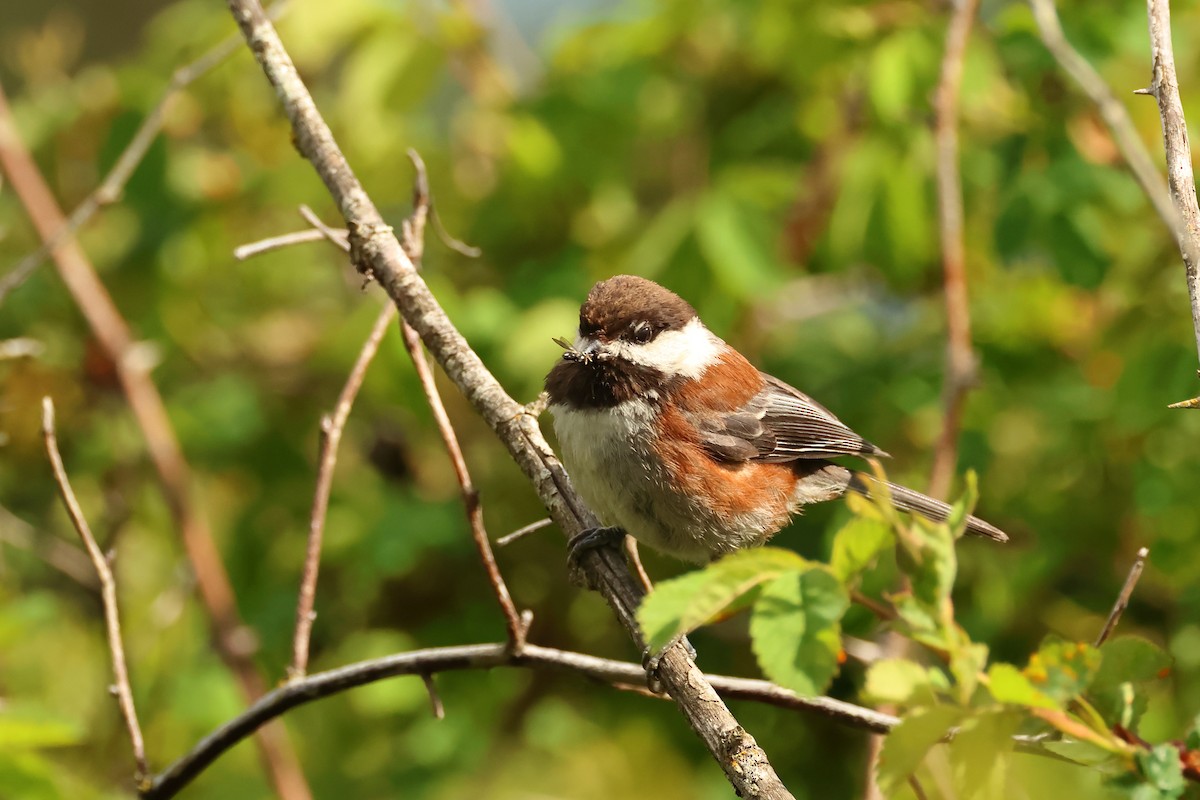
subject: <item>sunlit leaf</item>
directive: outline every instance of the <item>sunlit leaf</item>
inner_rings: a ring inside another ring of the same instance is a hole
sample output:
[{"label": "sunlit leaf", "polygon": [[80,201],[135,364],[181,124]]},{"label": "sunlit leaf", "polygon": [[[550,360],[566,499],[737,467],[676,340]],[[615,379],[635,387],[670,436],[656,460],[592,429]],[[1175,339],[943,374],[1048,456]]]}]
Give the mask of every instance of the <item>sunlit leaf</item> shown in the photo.
[{"label": "sunlit leaf", "polygon": [[949,745],[954,773],[955,786],[961,797],[1004,800],[1012,795],[1007,791],[1011,763],[1009,758],[1014,746],[1012,737],[1022,722],[1021,714],[1011,709],[977,715],[965,720]]},{"label": "sunlit leaf", "polygon": [[866,699],[873,703],[902,705],[915,704],[933,704],[937,691],[945,681],[943,675],[935,669],[925,667],[912,660],[896,658],[885,658],[871,664],[868,670],[863,693]]},{"label": "sunlit leaf", "polygon": [[726,609],[740,597],[758,585],[772,580],[782,573],[806,569],[811,563],[790,551],[774,548],[758,548],[731,554],[702,569],[659,583],[638,609],[637,615],[650,647],[654,649],[664,646],[676,636],[695,629]]},{"label": "sunlit leaf", "polygon": [[1042,645],[1038,652],[1032,655],[1022,674],[1040,691],[1059,701],[1066,701],[1079,695],[1088,687],[1099,669],[1101,660],[1100,652],[1088,644],[1056,640],[1049,640]]},{"label": "sunlit leaf", "polygon": [[845,587],[825,567],[815,567],[802,572],[786,572],[764,586],[753,610],[750,627],[753,650],[763,671],[772,680],[801,694],[814,695],[823,692],[838,670],[841,647],[839,622],[850,602]]},{"label": "sunlit leaf", "polygon": [[1012,665],[1004,663],[996,663],[989,668],[987,686],[993,697],[999,702],[1037,708],[1058,709],[1062,707],[1051,697],[1038,689],[1022,671]]},{"label": "sunlit leaf", "polygon": [[847,522],[836,534],[833,541],[830,565],[834,573],[844,581],[868,568],[874,561],[892,542],[891,529],[881,521],[863,516],[856,516]]},{"label": "sunlit leaf", "polygon": [[944,738],[950,729],[960,722],[967,712],[958,706],[950,705],[939,705],[915,710],[906,715],[898,726],[887,735],[879,757],[878,781],[885,795],[889,795],[905,783],[910,775],[914,773],[931,748]]},{"label": "sunlit leaf", "polygon": [[1087,692],[1088,699],[1110,725],[1119,723],[1128,728],[1134,728],[1144,712],[1148,701],[1142,688],[1146,683],[1162,678],[1171,665],[1171,657],[1159,647],[1141,637],[1123,636],[1105,642],[1100,648],[1101,660],[1099,668]]}]

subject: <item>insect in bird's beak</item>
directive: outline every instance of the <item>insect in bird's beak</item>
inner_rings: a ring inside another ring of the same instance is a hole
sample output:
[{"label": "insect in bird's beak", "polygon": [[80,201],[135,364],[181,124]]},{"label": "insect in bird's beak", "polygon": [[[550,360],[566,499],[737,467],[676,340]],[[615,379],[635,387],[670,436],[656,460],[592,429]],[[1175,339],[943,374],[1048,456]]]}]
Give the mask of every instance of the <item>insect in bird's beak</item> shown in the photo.
[{"label": "insect in bird's beak", "polygon": [[551,340],[565,351],[562,356],[563,359],[570,361],[580,360],[582,354],[577,351],[572,344],[563,338],[559,337],[555,337]]},{"label": "insect in bird's beak", "polygon": [[555,337],[551,340],[564,349],[563,359],[569,361],[575,361],[585,365],[590,363],[595,360],[602,360],[604,354],[598,350],[598,345],[594,342],[584,349],[580,350],[564,339]]}]

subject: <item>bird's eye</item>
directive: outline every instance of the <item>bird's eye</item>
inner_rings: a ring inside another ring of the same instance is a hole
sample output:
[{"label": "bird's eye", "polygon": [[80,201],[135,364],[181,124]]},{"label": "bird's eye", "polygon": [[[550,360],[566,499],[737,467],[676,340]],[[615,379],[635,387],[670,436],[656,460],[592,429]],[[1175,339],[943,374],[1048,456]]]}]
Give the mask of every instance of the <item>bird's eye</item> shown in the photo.
[{"label": "bird's eye", "polygon": [[632,328],[630,334],[630,340],[637,344],[646,344],[654,338],[654,329],[649,323],[643,322],[638,322]]}]

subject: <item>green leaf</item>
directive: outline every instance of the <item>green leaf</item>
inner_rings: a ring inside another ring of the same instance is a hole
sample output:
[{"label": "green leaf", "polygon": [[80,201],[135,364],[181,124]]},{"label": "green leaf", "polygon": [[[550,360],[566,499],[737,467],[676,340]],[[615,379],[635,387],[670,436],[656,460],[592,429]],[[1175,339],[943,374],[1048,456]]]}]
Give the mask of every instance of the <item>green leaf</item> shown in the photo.
[{"label": "green leaf", "polygon": [[957,566],[952,533],[946,524],[936,524],[915,516],[912,523],[898,530],[897,562],[903,572],[909,576],[912,588],[912,597],[935,619],[945,621],[948,616],[948,605],[956,574]]},{"label": "green leaf", "polygon": [[786,572],[802,570],[810,567],[810,562],[790,551],[777,548],[759,548],[737,552],[725,557],[702,569],[658,584],[653,592],[644,599],[636,614],[650,648],[655,651],[666,645],[675,637],[695,629],[727,609],[743,595],[762,583],[772,580]]},{"label": "green leaf", "polygon": [[1171,657],[1164,651],[1145,639],[1132,636],[1124,636],[1107,642],[1100,647],[1101,661],[1100,666],[1087,692],[1088,699],[1109,725],[1119,723],[1130,728],[1134,728],[1147,707],[1146,695],[1137,691],[1140,685],[1160,678],[1172,663]]},{"label": "green leaf", "polygon": [[956,540],[962,537],[966,531],[967,520],[977,504],[979,492],[977,475],[974,470],[968,470],[965,476],[965,486],[962,495],[953,505],[945,524],[950,528],[953,536]]},{"label": "green leaf", "polygon": [[1164,743],[1148,751],[1140,751],[1137,755],[1138,767],[1149,785],[1158,793],[1150,796],[1160,798],[1177,798],[1182,795],[1186,786],[1178,751],[1174,744]]},{"label": "green leaf", "polygon": [[1190,750],[1200,750],[1200,715],[1197,715],[1193,720],[1191,728],[1187,734],[1185,740],[1185,746]]},{"label": "green leaf", "polygon": [[1039,746],[1043,749],[1081,765],[1095,766],[1117,761],[1121,758],[1110,751],[1100,747],[1093,743],[1079,740],[1063,739],[1065,740],[1049,740],[1040,742]]},{"label": "green leaf", "polygon": [[764,586],[752,614],[750,629],[753,650],[762,669],[771,680],[804,695],[821,694],[838,671],[840,650],[840,620],[850,602],[846,589],[826,567],[815,567],[803,572],[787,572]]},{"label": "green leaf", "polygon": [[871,703],[905,705],[917,704],[930,705],[936,701],[935,689],[946,682],[943,674],[906,659],[888,658],[874,662],[868,670],[863,694]]},{"label": "green leaf", "polygon": [[907,781],[908,777],[914,773],[930,749],[940,741],[964,716],[965,710],[957,706],[941,705],[921,709],[911,712],[903,718],[900,724],[887,735],[880,754],[878,772],[878,782],[885,796],[889,796]]},{"label": "green leaf", "polygon": [[1010,770],[1010,755],[1013,749],[1012,737],[1021,723],[1022,715],[1010,708],[981,714],[965,721],[949,745],[954,772],[955,785],[959,797],[980,798],[1012,796],[1005,790]]},{"label": "green leaf", "polygon": [[1100,647],[1101,661],[1092,684],[1093,688],[1100,689],[1114,688],[1125,682],[1140,682],[1160,679],[1173,662],[1171,656],[1161,648],[1147,640],[1137,636],[1123,636],[1106,642]]},{"label": "green leaf", "polygon": [[1023,673],[1034,686],[1051,697],[1064,702],[1080,695],[1090,684],[1099,669],[1101,656],[1097,649],[1086,644],[1056,640],[1051,640],[1044,643],[1037,653],[1033,654]]},{"label": "green leaf", "polygon": [[1004,663],[996,663],[991,666],[987,673],[988,677],[987,686],[992,695],[998,702],[1034,708],[1057,709],[1062,708],[1055,700],[1035,687],[1021,670],[1012,665]]},{"label": "green leaf", "polygon": [[835,575],[845,581],[868,568],[881,552],[885,550],[892,541],[891,529],[880,520],[863,516],[856,516],[846,523],[836,534],[833,542],[830,565]]}]

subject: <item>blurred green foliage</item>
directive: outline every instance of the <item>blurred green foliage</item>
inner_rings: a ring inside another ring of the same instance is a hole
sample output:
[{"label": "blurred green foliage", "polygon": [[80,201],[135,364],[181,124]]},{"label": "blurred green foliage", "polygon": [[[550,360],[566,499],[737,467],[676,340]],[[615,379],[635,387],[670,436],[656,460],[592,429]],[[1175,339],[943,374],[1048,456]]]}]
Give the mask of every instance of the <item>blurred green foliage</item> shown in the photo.
[{"label": "blurred green foliage", "polygon": [[[1127,636],[1091,644],[1048,637],[1022,668],[989,658],[989,646],[974,641],[956,621],[952,596],[957,565],[955,542],[965,534],[967,517],[978,496],[974,472],[967,474],[967,491],[942,524],[904,516],[894,509],[881,468],[874,464],[879,479],[870,498],[854,497],[848,504],[856,515],[835,536],[834,563],[841,539],[885,540],[862,564],[862,570],[898,568],[902,577],[899,590],[883,595],[879,616],[891,630],[925,649],[894,648],[869,664],[862,692],[867,699],[904,713],[883,741],[878,760],[878,786],[885,796],[895,796],[908,787],[921,798],[928,783],[941,798],[1039,796],[1043,777],[1035,771],[1024,781],[1012,763],[1015,752],[1075,763],[1077,782],[1098,783],[1138,800],[1179,798],[1186,788],[1183,765],[1198,757],[1178,741],[1154,745],[1138,738],[1135,731],[1147,706],[1146,688],[1161,679],[1172,663],[1168,653],[1145,639]],[[639,621],[656,649],[737,606],[753,605],[749,634],[761,669],[772,680],[804,697],[824,694],[844,662],[840,623],[859,575],[808,562],[789,551],[768,547],[736,553],[689,574],[660,583],[638,610]],[[882,529],[883,536],[861,536],[866,527]],[[1193,729],[1186,742],[1200,742],[1200,733]]]},{"label": "blurred green foliage", "polygon": [[[917,2],[630,0],[622,5],[501,3],[480,19],[469,4],[295,1],[279,27],[349,159],[384,212],[397,221],[407,212],[411,175],[404,148],[423,153],[446,228],[485,251],[472,262],[430,241],[425,277],[465,335],[517,399],[533,399],[590,283],[622,270],[655,278],[691,300],[713,328],[773,373],[807,390],[895,457],[892,478],[921,487],[939,427],[944,338],[930,123],[945,14]],[[1195,393],[1195,355],[1179,256],[1119,159],[1100,121],[1045,54],[1024,4],[986,2],[966,55],[961,132],[968,266],[981,383],[968,401],[959,466],[980,473],[980,513],[1014,535],[1009,547],[960,543],[954,603],[958,625],[998,660],[1021,664],[1045,636],[1093,639],[1139,546],[1151,547],[1150,563],[1121,626],[1168,649],[1175,668],[1149,686],[1139,733],[1155,743],[1182,735],[1200,706],[1200,519],[1193,504],[1200,468],[1191,459],[1200,417],[1164,408]],[[333,222],[335,210],[310,167],[296,156],[272,93],[248,54],[241,51],[182,93],[123,198],[86,228],[81,239],[126,317],[161,360],[154,374],[183,443],[267,676],[283,675],[311,497],[319,417],[333,402],[380,302],[329,247],[310,244],[235,263],[234,246],[302,226],[294,207],[306,202]],[[115,550],[132,675],[153,765],[160,768],[240,707],[237,691],[210,646],[178,540],[124,402],[53,268],[44,267],[0,308],[0,337],[29,336],[45,345],[39,358],[0,362],[0,501],[5,542],[74,541],[40,448],[38,402],[53,394],[68,468],[98,536]],[[592,685],[570,675],[501,671],[439,678],[448,718],[432,720],[419,682],[402,678],[297,710],[288,726],[317,797],[728,797],[728,785],[671,706]],[[399,340],[390,336],[371,371],[347,429],[332,498],[314,638],[314,670],[404,648],[499,639],[504,630],[468,537],[455,483]],[[0,543],[0,795],[35,798],[122,797],[131,785],[127,743],[114,706],[97,597],[23,546]],[[176,68],[233,30],[223,5],[185,0],[142,20],[142,43],[127,57],[90,58],[93,20],[68,6],[43,21],[0,23],[0,72],[23,134],[65,207],[81,200],[115,159]],[[535,610],[533,641],[625,658],[637,656],[599,598],[566,585],[561,541],[552,532],[524,539],[498,555],[519,605]],[[734,707],[798,797],[855,797],[864,783],[865,737],[822,720],[742,703]],[[1127,94],[1149,81],[1143,6],[1073,0],[1062,7],[1067,32],[1117,89],[1149,144],[1160,140],[1154,103]],[[538,518],[543,509],[501,448],[448,385],[446,393],[495,536]],[[850,576],[874,555],[834,541],[846,510],[814,510],[774,542]],[[267,791],[251,744],[238,747],[189,790],[192,797],[259,798]],[[755,675],[745,614],[693,636],[705,670]],[[0,191],[0,264],[4,269],[37,245],[23,210],[7,187]],[[1049,796],[1081,796],[1075,767],[1015,756],[1010,769]],[[1200,83],[1200,16],[1179,8],[1174,21],[1183,94]],[[1012,723],[1004,714],[979,718],[959,749],[992,741]],[[854,700],[869,676],[850,662],[829,691]],[[888,569],[862,573],[862,590],[877,596],[895,579]],[[849,634],[870,631],[871,616],[855,605],[841,623]],[[679,573],[680,564],[649,557],[656,579]]]}]

